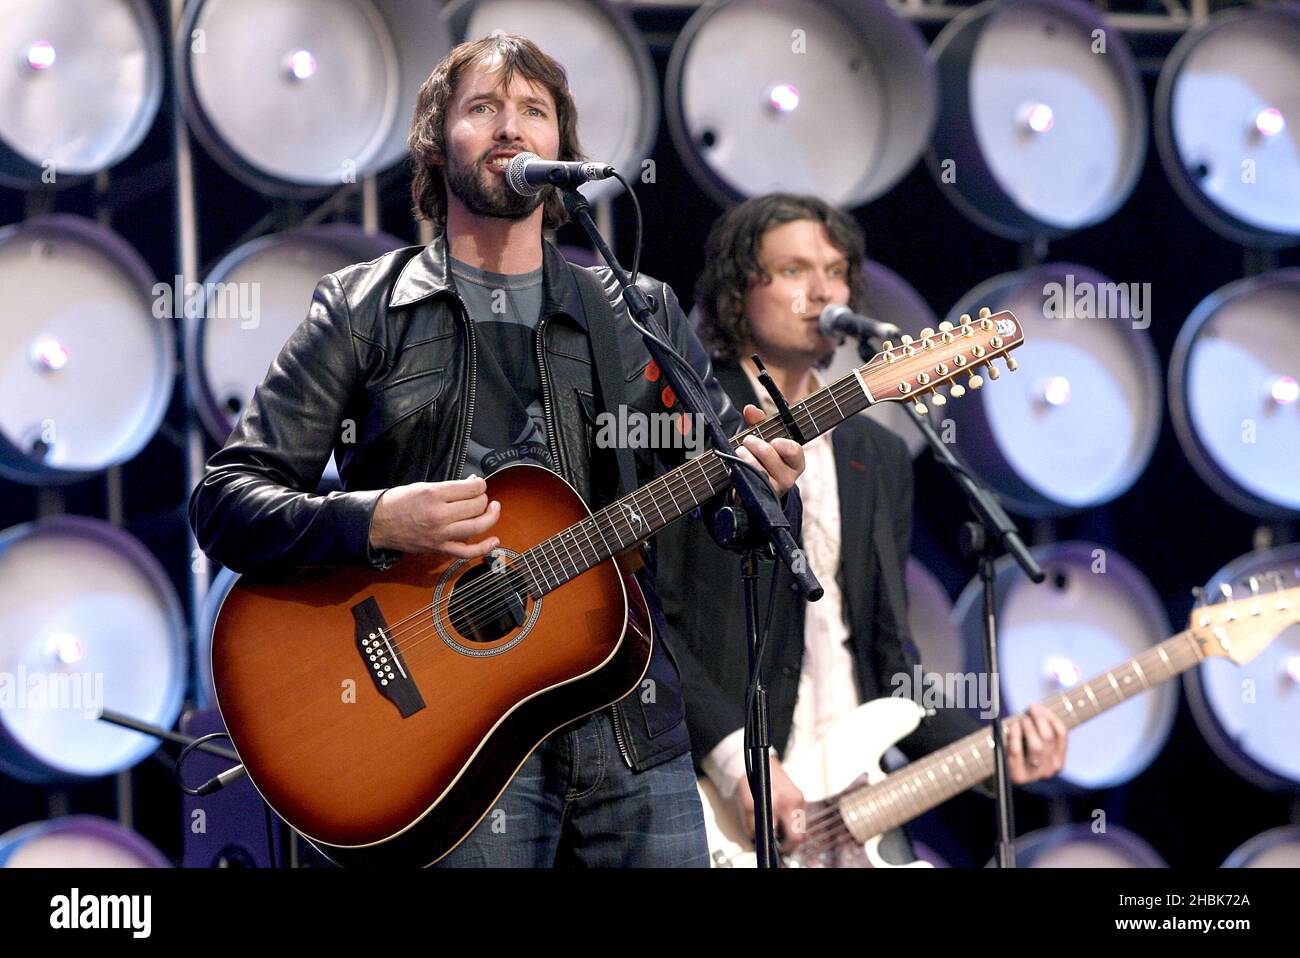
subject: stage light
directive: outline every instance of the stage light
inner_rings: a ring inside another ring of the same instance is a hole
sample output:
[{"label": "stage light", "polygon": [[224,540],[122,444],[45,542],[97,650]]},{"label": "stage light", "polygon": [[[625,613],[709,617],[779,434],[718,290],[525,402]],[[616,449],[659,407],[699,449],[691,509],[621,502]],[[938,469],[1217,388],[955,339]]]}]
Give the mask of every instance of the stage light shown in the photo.
[{"label": "stage light", "polygon": [[0,305],[0,351],[17,359],[0,370],[0,475],[23,482],[41,484],[70,482],[133,458],[154,435],[169,405],[175,374],[171,316],[155,313],[154,277],[139,255],[116,234],[87,219],[57,213],[0,230],[0,287],[7,293]]},{"label": "stage light", "polygon": [[41,71],[53,66],[56,60],[56,53],[52,44],[47,41],[38,41],[28,48],[26,56],[26,62],[31,69]]},{"label": "stage light", "polygon": [[1151,845],[1133,832],[1111,822],[1099,833],[1092,822],[1052,826],[1024,834],[1014,839],[1017,866],[1027,868],[1168,868],[1167,864]]},{"label": "stage light", "polygon": [[1022,109],[1023,123],[1030,132],[1040,134],[1049,132],[1053,127],[1055,122],[1053,110],[1048,106],[1040,103],[1028,106]]},{"label": "stage light", "polygon": [[1277,136],[1286,130],[1286,122],[1278,109],[1270,107],[1262,110],[1256,115],[1254,124],[1257,131],[1263,136]]},{"label": "stage light", "polygon": [[775,190],[814,194],[843,207],[859,206],[884,194],[913,167],[928,140],[937,112],[936,80],[919,30],[878,0],[718,0],[700,5],[675,42],[664,83],[668,126],[678,153],[700,185],[722,203]]},{"label": "stage light", "polygon": [[[499,31],[526,36],[564,66],[579,118],[578,138],[587,157],[614,165],[634,184],[648,172],[645,162],[653,148],[659,121],[659,90],[657,74],[644,39],[622,6],[603,0],[466,0],[448,6],[446,13],[454,37],[468,41]],[[584,185],[582,193],[593,201],[612,196],[623,189],[617,180],[609,179]]]},{"label": "stage light", "polygon": [[50,337],[41,337],[34,342],[31,351],[31,357],[38,367],[46,370],[55,371],[62,369],[66,364],[69,357],[69,352],[66,346],[57,339]]},{"label": "stage light", "polygon": [[1226,868],[1300,868],[1300,825],[1284,825],[1261,832],[1244,842],[1227,857],[1221,867]]},{"label": "stage light", "polygon": [[942,192],[966,217],[997,235],[1023,242],[1036,236],[1060,236],[1104,221],[1122,205],[1135,186],[1143,164],[1147,139],[1146,99],[1135,62],[1119,31],[1110,29],[1095,8],[1075,0],[991,0],[965,10],[943,28],[930,50],[940,78],[941,110],[927,162]]},{"label": "stage light", "polygon": [[1300,421],[1296,414],[1296,401],[1300,396],[1300,269],[1286,269],[1236,281],[1210,294],[1195,308],[1180,330],[1169,364],[1169,405],[1178,440],[1195,470],[1212,489],[1237,508],[1264,518],[1293,518],[1300,510]]},{"label": "stage light", "polygon": [[297,80],[306,80],[315,74],[317,65],[315,59],[308,50],[298,50],[288,57],[288,69],[291,76]]},{"label": "stage light", "polygon": [[792,84],[779,84],[770,91],[768,99],[773,108],[782,112],[790,112],[798,107],[800,98],[798,91]]},{"label": "stage light", "polygon": [[[1112,547],[1077,541],[1037,546],[1030,550],[1048,575],[1045,584],[1033,585],[1009,556],[1002,556],[995,565],[1002,708],[1009,715],[1112,671],[1172,636],[1162,600],[1144,575]],[[1057,778],[1034,783],[1027,788],[1046,794],[1066,794],[1073,790],[1110,788],[1130,780],[1147,768],[1164,747],[1178,710],[1178,683],[1159,683],[1071,729],[1065,767]],[[964,589],[954,605],[953,618],[962,632],[967,672],[983,673],[983,582],[977,577]]]},{"label": "stage light", "polygon": [[317,282],[325,275],[355,263],[370,260],[407,244],[387,234],[370,235],[349,224],[331,224],[257,238],[232,250],[216,264],[204,281],[201,315],[186,317],[186,378],[198,413],[213,440],[223,443],[285,342],[306,316]]},{"label": "stage light", "polygon": [[1269,390],[1270,397],[1277,405],[1291,405],[1300,397],[1300,386],[1295,378],[1288,376],[1280,376],[1273,380]]},{"label": "stage light", "polygon": [[1043,387],[1043,399],[1049,406],[1063,406],[1069,401],[1071,393],[1069,381],[1065,376],[1053,376],[1046,380]]},{"label": "stage light", "polygon": [[89,815],[70,815],[54,819],[26,824],[0,835],[0,868],[169,868],[173,865],[155,846],[138,833],[111,820]]},{"label": "stage light", "polygon": [[84,652],[84,647],[81,641],[73,634],[66,632],[58,632],[51,635],[47,641],[47,649],[50,655],[63,664],[75,664],[82,659]]},{"label": "stage light", "polygon": [[1160,157],[1172,185],[1186,205],[1209,227],[1234,242],[1251,247],[1283,247],[1300,240],[1300,133],[1285,120],[1300,114],[1300,5],[1282,4],[1223,10],[1188,31],[1172,49],[1161,70],[1154,98],[1154,128]]},{"label": "stage light", "polygon": [[1022,372],[943,407],[954,424],[954,448],[959,457],[999,494],[1008,508],[1025,515],[1041,517],[1063,515],[1109,502],[1127,491],[1142,474],[1155,448],[1163,412],[1160,370],[1147,330],[1151,321],[1150,289],[1136,283],[1116,283],[1085,266],[1059,263],[994,277],[965,294],[946,318],[955,324],[980,307],[1011,310],[1024,326],[1025,344],[1015,353]]},{"label": "stage light", "polygon": [[182,108],[192,131],[212,156],[233,175],[264,193],[288,196],[314,196],[392,166],[409,155],[406,145],[419,87],[451,47],[449,31],[436,4],[398,0],[190,0],[176,39],[175,58]]},{"label": "stage light", "polygon": [[[1183,677],[1192,716],[1212,751],[1237,774],[1257,786],[1274,792],[1293,793],[1300,789],[1300,741],[1295,730],[1300,727],[1300,695],[1295,683],[1300,679],[1300,625],[1292,625],[1274,635],[1266,647],[1250,661],[1240,665],[1220,656],[1208,657]],[[1204,593],[1216,596],[1224,585],[1234,588],[1237,597],[1248,593],[1252,580],[1263,602],[1276,587],[1288,588],[1300,585],[1300,544],[1290,544],[1271,549],[1248,552],[1224,566],[1207,582]]]},{"label": "stage light", "polygon": [[105,521],[61,515],[14,527],[0,533],[0,672],[11,678],[4,709],[0,709],[0,771],[33,783],[70,782],[111,774],[133,766],[158,748],[157,740],[97,720],[100,709],[109,709],[170,729],[179,713],[188,679],[185,629],[180,603],[167,576],[151,553],[136,539]]},{"label": "stage light", "polygon": [[143,0],[42,0],[38,3],[5,2],[0,22],[0,130],[0,184],[23,190],[56,190],[83,182],[86,178],[120,162],[137,148],[151,127],[160,107],[166,66],[155,14]]}]

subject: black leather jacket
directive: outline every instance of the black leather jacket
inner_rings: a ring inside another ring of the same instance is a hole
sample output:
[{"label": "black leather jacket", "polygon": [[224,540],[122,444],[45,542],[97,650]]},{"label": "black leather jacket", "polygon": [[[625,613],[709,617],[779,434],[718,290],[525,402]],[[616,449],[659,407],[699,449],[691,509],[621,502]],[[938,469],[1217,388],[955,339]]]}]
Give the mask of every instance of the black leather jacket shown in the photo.
[{"label": "black leather jacket", "polygon": [[[425,247],[408,247],[325,276],[317,285],[307,317],[288,340],[223,448],[209,459],[204,477],[192,494],[188,514],[199,545],[211,558],[239,572],[264,572],[300,566],[365,564],[384,569],[401,555],[368,548],[370,521],[381,491],[392,486],[457,478],[464,464],[475,403],[488,401],[475,393],[475,331],[448,271],[444,236]],[[552,454],[562,474],[595,509],[617,498],[617,467],[613,452],[597,448],[591,347],[581,298],[567,262],[553,245],[544,242],[544,303],[536,347]],[[679,675],[668,638],[657,642],[648,673],[653,695],[638,690],[610,709],[626,763],[642,770],[689,750]],[[699,372],[729,435],[741,429],[744,421],[713,376],[709,361],[669,286],[642,276],[638,283],[652,295],[673,344]],[[665,379],[648,368],[650,358],[639,335],[626,320],[617,325],[627,404],[643,413],[665,412]],[[683,450],[635,451],[639,486],[684,460]],[[314,493],[332,451],[346,491]],[[595,269],[618,316],[626,316],[618,285],[608,269]],[[648,588],[658,640],[668,628]],[[641,572],[643,585],[652,585],[653,572]]]}]

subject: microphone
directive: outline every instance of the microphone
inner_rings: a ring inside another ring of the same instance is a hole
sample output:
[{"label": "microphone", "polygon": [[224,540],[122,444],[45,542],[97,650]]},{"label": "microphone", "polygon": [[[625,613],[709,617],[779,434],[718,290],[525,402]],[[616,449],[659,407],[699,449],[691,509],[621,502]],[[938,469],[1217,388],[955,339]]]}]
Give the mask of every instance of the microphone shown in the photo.
[{"label": "microphone", "polygon": [[844,335],[851,336],[860,340],[867,338],[887,339],[900,335],[901,330],[895,325],[853,312],[848,306],[841,304],[830,304],[824,308],[818,319],[819,331],[828,338],[838,338]]},{"label": "microphone", "polygon": [[521,152],[511,159],[506,174],[508,184],[516,193],[526,196],[536,195],[547,185],[572,188],[587,182],[612,177],[616,172],[614,167],[604,163],[544,160],[530,152]]}]

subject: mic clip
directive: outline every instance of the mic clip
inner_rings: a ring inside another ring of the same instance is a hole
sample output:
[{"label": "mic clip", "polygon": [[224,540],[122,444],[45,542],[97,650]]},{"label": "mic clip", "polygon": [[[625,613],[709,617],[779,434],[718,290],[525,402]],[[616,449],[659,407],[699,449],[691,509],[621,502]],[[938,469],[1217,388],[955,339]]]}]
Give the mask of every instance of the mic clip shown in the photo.
[{"label": "mic clip", "polygon": [[768,372],[758,354],[754,354],[751,358],[758,369],[757,377],[777,407],[781,419],[790,437],[801,445],[807,443],[804,435],[796,422],[784,397]]}]

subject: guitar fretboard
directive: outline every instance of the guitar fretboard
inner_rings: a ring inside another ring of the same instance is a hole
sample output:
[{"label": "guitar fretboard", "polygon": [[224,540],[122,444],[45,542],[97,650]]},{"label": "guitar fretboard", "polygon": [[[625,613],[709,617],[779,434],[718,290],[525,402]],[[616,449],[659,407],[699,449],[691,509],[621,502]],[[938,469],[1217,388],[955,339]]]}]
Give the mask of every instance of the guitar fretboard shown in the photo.
[{"label": "guitar fretboard", "polygon": [[[993,733],[991,725],[906,766],[876,783],[853,790],[840,798],[838,805],[842,819],[855,840],[864,842],[920,815],[995,774]],[[1068,728],[1074,727],[1191,668],[1204,657],[1190,630],[1172,637],[1121,666],[1041,703],[1061,719]]]},{"label": "guitar fretboard", "polygon": [[[513,566],[528,573],[530,593],[535,599],[561,586],[583,572],[637,544],[730,486],[730,471],[714,450],[695,458],[521,554]],[[806,443],[872,404],[860,373],[864,367],[815,392],[789,409]],[[769,442],[776,437],[791,438],[779,416],[773,416],[731,437],[733,449],[752,433]]]}]

